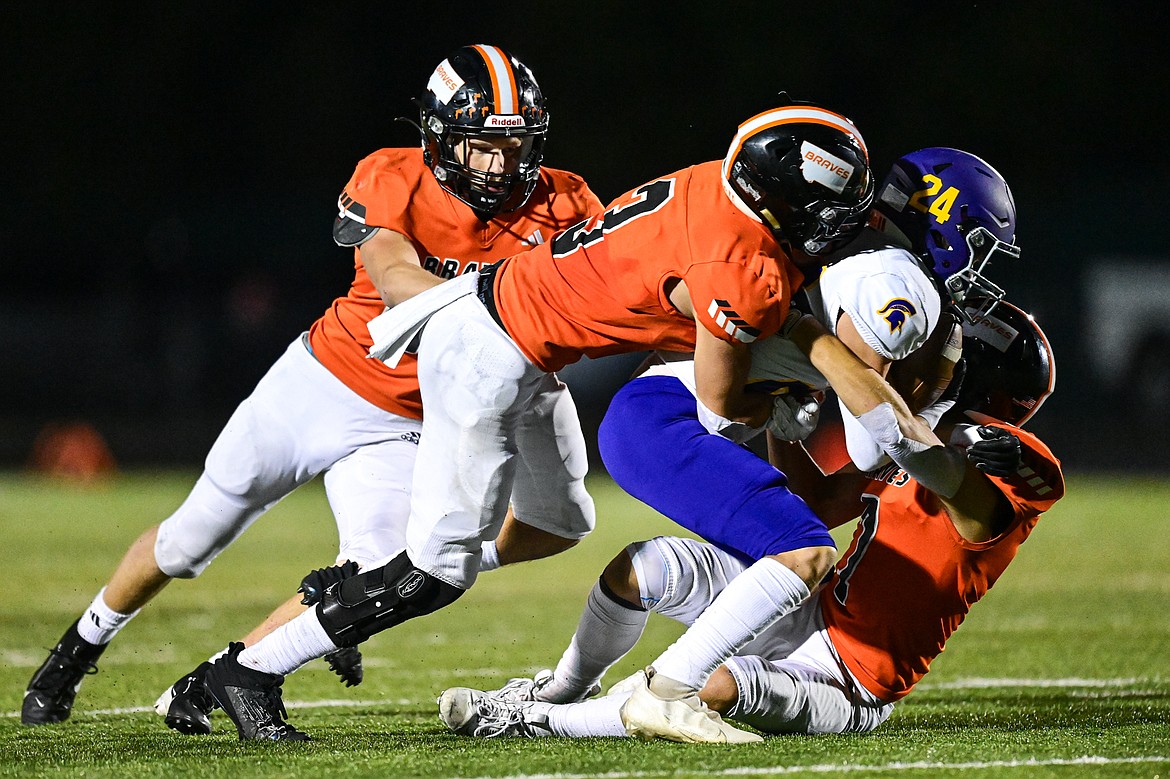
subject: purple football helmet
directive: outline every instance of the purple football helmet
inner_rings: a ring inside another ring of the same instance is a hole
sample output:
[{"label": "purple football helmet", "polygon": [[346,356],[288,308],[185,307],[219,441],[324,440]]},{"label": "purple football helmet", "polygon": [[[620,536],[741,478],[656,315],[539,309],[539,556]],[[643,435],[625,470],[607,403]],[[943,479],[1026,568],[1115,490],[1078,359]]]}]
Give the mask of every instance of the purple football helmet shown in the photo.
[{"label": "purple football helmet", "polygon": [[[984,276],[986,269],[995,258],[1019,258],[1020,250],[1014,244],[1016,216],[1015,204],[1010,189],[1001,175],[983,160],[971,154],[951,148],[932,147],[916,151],[897,160],[879,188],[875,204],[877,211],[909,241],[912,249],[924,260],[942,289],[967,321],[973,315],[989,313],[1004,296],[1004,291]],[[971,313],[963,302],[975,293],[986,310]]]}]

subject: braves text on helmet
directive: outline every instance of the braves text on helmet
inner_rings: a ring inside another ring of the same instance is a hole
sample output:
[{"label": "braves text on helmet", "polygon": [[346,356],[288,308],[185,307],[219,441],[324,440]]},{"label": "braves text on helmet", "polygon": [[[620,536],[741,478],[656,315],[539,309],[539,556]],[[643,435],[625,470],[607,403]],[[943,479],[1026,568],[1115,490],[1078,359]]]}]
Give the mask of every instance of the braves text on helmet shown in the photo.
[{"label": "braves text on helmet", "polygon": [[726,193],[737,206],[769,227],[778,238],[814,257],[828,254],[847,243],[863,228],[875,192],[866,147],[859,130],[844,116],[811,104],[782,106],[759,114],[740,125],[721,167]]}]

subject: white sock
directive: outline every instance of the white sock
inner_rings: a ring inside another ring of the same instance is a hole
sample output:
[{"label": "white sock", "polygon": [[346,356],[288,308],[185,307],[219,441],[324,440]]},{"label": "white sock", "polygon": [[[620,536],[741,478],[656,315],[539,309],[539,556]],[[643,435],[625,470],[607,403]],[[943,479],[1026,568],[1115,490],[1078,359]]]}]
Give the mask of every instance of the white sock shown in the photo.
[{"label": "white sock", "polygon": [[109,643],[112,639],[140,610],[127,614],[114,611],[105,603],[103,596],[106,589],[104,586],[83,614],[78,623],[77,630],[80,636],[86,641],[92,644],[101,645]]},{"label": "white sock", "polygon": [[495,540],[490,540],[482,543],[481,548],[481,558],[478,570],[481,572],[491,571],[499,568],[501,564]]},{"label": "white sock", "polygon": [[621,708],[629,698],[629,693],[604,697],[579,703],[558,705],[549,704],[547,713],[549,726],[553,735],[568,737],[627,737],[628,735],[620,714]]},{"label": "white sock", "polygon": [[694,690],[701,689],[711,674],[728,658],[782,616],[795,608],[809,596],[809,589],[801,579],[787,567],[771,558],[762,558],[730,582],[687,631],[652,664],[657,673],[680,682]]},{"label": "white sock", "polygon": [[647,623],[648,613],[620,605],[602,591],[600,583],[596,583],[590,592],[576,632],[555,669],[553,680],[537,693],[537,699],[556,703],[575,700],[600,681],[604,674],[636,644]]},{"label": "white sock", "polygon": [[255,644],[240,653],[238,660],[242,666],[268,673],[283,675],[291,673],[306,663],[338,649],[321,625],[317,616],[317,609],[312,608],[278,628]]}]

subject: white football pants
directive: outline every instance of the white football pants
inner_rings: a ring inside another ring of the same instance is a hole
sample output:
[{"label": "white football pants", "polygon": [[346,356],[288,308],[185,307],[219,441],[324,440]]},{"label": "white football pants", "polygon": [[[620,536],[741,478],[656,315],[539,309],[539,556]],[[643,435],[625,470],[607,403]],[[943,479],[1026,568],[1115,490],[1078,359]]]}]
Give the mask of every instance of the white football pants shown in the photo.
[{"label": "white football pants", "polygon": [[467,589],[476,581],[482,542],[498,535],[511,497],[515,514],[522,522],[566,538],[580,539],[594,528],[595,509],[583,483],[587,469],[586,447],[572,398],[557,377],[532,365],[474,295],[467,295],[436,311],[423,329],[418,348],[419,381],[425,411],[406,539],[408,555],[417,567],[456,587]]},{"label": "white football pants", "polygon": [[[859,683],[837,655],[822,621],[819,596],[816,592],[797,609],[783,617],[725,662],[739,688],[739,700],[727,715],[768,733],[824,734],[829,733],[868,733],[887,719],[894,705],[881,702]],[[746,565],[735,557],[710,544],[674,537],[659,537],[630,547],[644,606],[690,626]]]},{"label": "white football pants", "polygon": [[404,548],[412,477],[422,422],[383,411],[352,392],[311,355],[302,337],[295,340],[234,412],[207,455],[205,469],[182,506],[160,526],[154,552],[158,566],[171,577],[187,578],[196,576],[261,515],[288,494],[324,470],[327,495],[337,521],[340,541],[339,558],[355,561],[364,569],[390,558]]}]

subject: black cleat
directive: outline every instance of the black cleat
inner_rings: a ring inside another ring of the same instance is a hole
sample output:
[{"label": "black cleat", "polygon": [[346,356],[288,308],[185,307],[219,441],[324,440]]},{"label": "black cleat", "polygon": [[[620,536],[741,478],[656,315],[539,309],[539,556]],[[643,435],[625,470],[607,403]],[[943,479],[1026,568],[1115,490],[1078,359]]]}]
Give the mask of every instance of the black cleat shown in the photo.
[{"label": "black cleat", "polygon": [[78,634],[76,621],[70,627],[31,679],[24,696],[20,721],[26,725],[41,725],[62,722],[69,718],[75,697],[85,676],[98,672],[96,662],[107,646],[91,644]]},{"label": "black cleat", "polygon": [[347,687],[352,687],[360,684],[364,679],[362,660],[362,656],[359,649],[355,646],[339,648],[335,651],[325,655],[323,659],[327,662],[331,670],[338,675]]},{"label": "black cleat", "polygon": [[238,661],[238,656],[245,647],[242,643],[234,642],[229,645],[229,652],[212,663],[205,675],[205,684],[216,702],[236,725],[240,740],[307,741],[311,738],[283,720],[287,715],[281,696],[281,686],[285,677],[244,667]]},{"label": "black cleat", "polygon": [[155,704],[155,711],[164,717],[166,726],[185,735],[208,735],[212,731],[209,714],[216,708],[216,703],[207,688],[204,675],[211,666],[211,662],[204,662],[191,672],[179,679],[161,695]]}]

